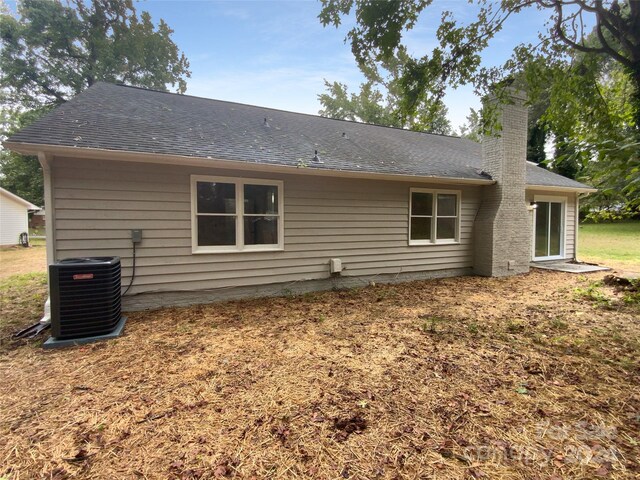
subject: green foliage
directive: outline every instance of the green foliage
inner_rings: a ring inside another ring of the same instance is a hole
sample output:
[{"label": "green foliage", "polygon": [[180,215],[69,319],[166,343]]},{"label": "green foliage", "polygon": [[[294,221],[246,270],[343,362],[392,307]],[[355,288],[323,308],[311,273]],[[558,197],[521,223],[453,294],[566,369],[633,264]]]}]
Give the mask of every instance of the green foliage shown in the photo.
[{"label": "green foliage", "polygon": [[0,170],[3,174],[0,177],[0,186],[38,206],[44,206],[43,189],[43,177],[41,167],[37,158],[30,156],[22,156],[5,150],[0,152]]},{"label": "green foliage", "polygon": [[593,282],[583,288],[577,288],[575,291],[579,297],[596,303],[599,307],[610,308],[621,303],[634,307],[640,305],[640,279],[630,279],[628,285],[623,288],[615,290],[619,295],[618,299],[609,297],[603,290],[603,281]]},{"label": "green foliage", "polygon": [[602,282],[597,281],[591,283],[585,287],[576,288],[575,292],[578,297],[595,303],[599,306],[603,307],[607,307],[611,306],[611,302],[610,298],[606,295],[602,289]]},{"label": "green foliage", "polygon": [[[43,189],[43,178],[41,166],[37,158],[30,156],[23,156],[7,150],[0,150],[0,186],[38,206],[44,206]],[[5,108],[0,111],[0,136],[5,138],[15,131],[31,122],[49,109],[45,108],[24,112],[14,109]]]},{"label": "green foliage", "polygon": [[361,121],[372,124],[392,126],[398,126],[399,119],[393,116],[393,112],[385,105],[382,93],[374,87],[372,81],[362,84],[359,94],[349,93],[346,85],[338,82],[332,84],[325,80],[327,92],[318,96],[323,108],[319,113],[323,116],[338,119],[356,121]]},{"label": "green foliage", "polygon": [[629,206],[619,206],[622,204],[612,204],[612,200],[604,201],[604,205],[594,207],[592,203],[587,203],[585,213],[584,220],[595,223],[610,223],[623,221],[631,219],[640,215],[640,211]]},{"label": "green foliage", "polygon": [[470,113],[467,117],[467,122],[460,127],[460,136],[478,142],[482,141],[483,129],[481,118],[481,112],[477,111],[473,109],[470,109]]},{"label": "green foliage", "polygon": [[526,67],[531,70],[530,74],[543,79],[548,85],[549,105],[542,118],[548,129],[554,133],[557,152],[550,168],[562,174],[587,181],[599,189],[598,193],[587,198],[585,205],[594,210],[620,210],[621,206],[634,210],[640,207],[640,131],[635,123],[635,114],[633,103],[635,87],[625,69],[611,60],[595,54],[580,54],[574,56],[569,64],[565,61],[549,62],[542,67],[539,61]]},{"label": "green foliage", "polygon": [[541,165],[545,160],[546,154],[545,156],[546,129],[544,126],[536,122],[528,128],[527,153],[527,160]]},{"label": "green foliage", "polygon": [[555,318],[550,321],[550,326],[555,330],[565,330],[569,327],[568,326],[567,322],[566,322],[560,318]]},{"label": "green foliage", "polygon": [[[543,115],[548,107],[549,99],[542,91],[533,102],[529,105],[528,120],[527,160],[538,164],[542,167],[546,168],[546,155],[545,148],[550,133],[548,127],[543,119]],[[520,78],[525,77],[521,73]]]},{"label": "green foliage", "polygon": [[448,321],[445,319],[440,317],[425,315],[420,315],[419,318],[423,320],[423,322],[420,327],[421,330],[426,333],[433,334],[438,333],[438,326],[446,323]]},{"label": "green foliage", "polygon": [[629,289],[623,293],[623,300],[626,304],[640,306],[640,279],[630,279],[631,284]]},{"label": "green foliage", "polygon": [[188,60],[171,39],[172,31],[162,19],[156,28],[147,12],[137,14],[132,0],[97,0],[90,2],[79,0],[24,0],[18,3],[17,17],[5,10],[0,15],[0,28],[2,45],[0,60],[3,66],[0,76],[0,85],[6,94],[8,103],[28,110],[42,105],[59,104],[98,81],[118,82],[166,91],[169,84],[182,94],[186,89],[186,77],[190,76]]},{"label": "green foliage", "polygon": [[[447,109],[442,99],[423,98],[409,114],[402,106],[403,98],[402,94],[403,90],[401,74],[402,60],[392,60],[383,64],[361,65],[361,70],[368,80],[359,86],[361,90],[357,93],[348,93],[347,86],[338,82],[330,83],[325,80],[327,92],[317,96],[322,106],[321,115],[332,118],[343,119],[379,125],[389,126],[439,134],[451,134],[451,126],[447,116]],[[406,55],[402,55],[402,59],[407,59]]]},{"label": "green foliage", "polygon": [[[628,0],[621,5],[616,2],[580,2],[576,5],[562,0],[504,0],[500,3],[477,0],[478,8],[477,18],[467,23],[457,20],[452,11],[442,10],[436,34],[437,46],[420,56],[409,56],[403,43],[403,35],[415,27],[421,14],[436,13],[429,10],[433,0],[380,2],[365,0],[322,0],[323,7],[318,19],[325,25],[340,25],[342,17],[355,13],[356,24],[347,35],[354,55],[359,65],[372,65],[378,62],[386,63],[396,59],[402,59],[403,106],[409,112],[426,96],[441,98],[446,87],[472,83],[479,92],[488,93],[499,81],[513,76],[521,71],[523,63],[540,53],[549,58],[562,58],[573,52],[590,52],[610,58],[628,71],[635,79],[636,85],[640,86],[640,6],[638,2]],[[482,67],[480,55],[510,18],[533,5],[549,12],[548,31],[540,32],[541,42],[537,45],[522,45],[516,49],[512,58],[499,68]],[[585,44],[587,32],[581,26],[587,14],[597,19],[597,43]]]},{"label": "green foliage", "polygon": [[554,171],[568,178],[576,179],[579,175],[583,166],[578,160],[576,154],[576,147],[572,141],[556,135],[555,142],[555,152],[552,165]]},{"label": "green foliage", "polygon": [[[401,88],[398,101],[399,110],[404,117],[410,116],[422,102],[432,103],[441,99],[446,87],[473,84],[479,95],[493,94],[506,101],[506,86],[513,85],[527,91],[532,105],[534,123],[530,125],[528,158],[538,163],[544,158],[545,138],[560,138],[555,158],[547,166],[562,174],[591,182],[600,190],[600,201],[616,194],[615,203],[622,197],[624,204],[637,205],[640,201],[640,4],[634,0],[602,2],[591,1],[569,2],[561,0],[504,0],[500,2],[469,0],[478,5],[477,17],[467,22],[456,18],[452,12],[443,10],[436,34],[437,45],[430,51],[410,56],[402,37],[418,23],[438,14],[432,0],[381,2],[366,0],[322,0],[323,8],[319,16],[321,23],[339,25],[343,17],[353,13],[357,22],[347,36],[360,68],[400,62],[398,84]],[[497,67],[481,66],[480,55],[512,16],[534,6],[549,13],[548,30],[539,32],[540,42],[535,45],[518,45],[509,60]],[[486,110],[462,128],[462,135],[477,139],[479,135],[499,129],[493,112]],[[588,16],[596,28],[591,32],[583,27]]]},{"label": "green foliage", "polygon": [[[89,2],[82,0],[24,0],[19,2],[16,17],[5,7],[0,7],[0,88],[2,104],[0,121],[2,125],[0,137],[5,138],[18,129],[34,121],[54,106],[62,103],[98,81],[118,82],[166,91],[169,84],[180,93],[186,91],[186,79],[190,76],[189,63],[170,37],[173,32],[162,19],[156,27],[147,12],[137,14],[132,0],[96,0]],[[38,160],[3,150],[0,154],[0,185],[39,206],[44,205],[42,175]]]},{"label": "green foliage", "polygon": [[284,288],[282,291],[283,296],[289,298],[295,297],[293,296],[295,295],[293,291],[294,290],[292,290],[288,288]]},{"label": "green foliage", "polygon": [[467,327],[467,331],[471,334],[475,336],[479,334],[479,331],[480,329],[477,323],[469,323]]},{"label": "green foliage", "polygon": [[525,324],[523,322],[516,320],[509,320],[506,325],[505,330],[509,333],[514,334],[523,332],[526,328]]}]

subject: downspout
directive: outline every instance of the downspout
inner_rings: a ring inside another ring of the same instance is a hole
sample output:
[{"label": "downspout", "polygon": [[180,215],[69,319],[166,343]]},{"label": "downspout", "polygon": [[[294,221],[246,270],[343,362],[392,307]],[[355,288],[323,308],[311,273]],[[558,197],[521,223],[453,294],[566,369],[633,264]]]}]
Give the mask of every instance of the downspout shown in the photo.
[{"label": "downspout", "polygon": [[[581,194],[582,193],[576,192],[575,197],[575,211],[574,234],[574,251],[573,260],[577,262],[578,260],[578,248],[579,226],[579,206]],[[587,192],[584,196],[588,196]]]},{"label": "downspout", "polygon": [[46,249],[47,265],[50,265],[55,262],[55,230],[54,209],[53,190],[51,168],[51,156],[43,152],[38,152],[38,158],[43,170],[44,182],[45,219],[46,229]]},{"label": "downspout", "polygon": [[[38,152],[38,158],[43,170],[44,195],[45,209],[45,221],[47,272],[48,276],[48,266],[55,263],[55,227],[54,204],[54,200],[52,176],[51,166],[52,160],[52,156],[43,152]],[[44,306],[44,314],[40,322],[41,325],[49,324],[51,319],[50,310],[50,294]]]}]

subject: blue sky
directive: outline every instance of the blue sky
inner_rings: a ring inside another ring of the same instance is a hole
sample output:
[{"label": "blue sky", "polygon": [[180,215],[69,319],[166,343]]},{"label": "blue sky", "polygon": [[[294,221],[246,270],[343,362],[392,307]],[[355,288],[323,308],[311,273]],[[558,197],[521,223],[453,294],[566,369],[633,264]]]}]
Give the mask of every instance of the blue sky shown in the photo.
[{"label": "blue sky", "polygon": [[[191,63],[192,77],[188,82],[188,94],[307,113],[317,114],[320,107],[317,96],[325,91],[323,79],[344,82],[354,91],[362,80],[348,45],[344,43],[345,36],[353,21],[349,18],[341,28],[322,27],[317,17],[321,8],[320,2],[313,0],[145,0],[137,3],[137,10],[149,10],[155,23],[162,17],[174,30],[174,40],[185,53]],[[536,41],[538,31],[545,26],[546,13],[530,9],[513,18],[486,51],[483,60],[486,65],[499,64],[507,58],[516,44]],[[423,16],[414,30],[408,33],[406,40],[411,52],[420,54],[433,46],[440,8],[452,9],[458,18],[472,20],[475,10],[466,0],[435,0],[428,17]],[[448,93],[446,100],[450,119],[456,128],[465,121],[471,107],[477,108],[480,102],[469,86]]]},{"label": "blue sky", "polygon": [[[343,41],[353,21],[349,19],[338,29],[332,26],[324,28],[317,18],[321,8],[320,2],[312,0],[228,0],[193,1],[147,0],[138,4],[138,9],[149,11],[154,19],[164,18],[175,31],[174,38],[190,60],[192,77],[188,83],[188,94],[315,114],[321,109],[316,95],[324,92],[323,79],[345,83],[355,90],[363,79],[356,65],[349,46]],[[488,65],[497,64],[507,59],[516,44],[536,41],[538,31],[544,27],[545,13],[530,9],[513,18],[486,51],[483,60]],[[435,0],[430,16],[422,18],[414,30],[408,33],[406,40],[413,53],[420,53],[434,46],[439,10],[444,7],[455,11],[457,18],[472,20],[475,9],[465,0]],[[465,121],[471,107],[478,108],[479,102],[470,86],[449,92],[446,99],[452,124],[457,127]]]}]

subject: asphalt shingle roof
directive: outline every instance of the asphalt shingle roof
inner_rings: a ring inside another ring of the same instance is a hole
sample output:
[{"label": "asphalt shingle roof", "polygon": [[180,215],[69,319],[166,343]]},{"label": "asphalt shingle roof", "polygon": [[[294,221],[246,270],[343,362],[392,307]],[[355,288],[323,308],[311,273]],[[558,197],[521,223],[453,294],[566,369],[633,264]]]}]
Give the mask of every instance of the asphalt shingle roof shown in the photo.
[{"label": "asphalt shingle roof", "polygon": [[[98,83],[11,137],[7,143],[39,144],[220,159],[262,164],[292,166],[332,170],[427,177],[431,176],[464,179],[488,179],[487,173],[481,173],[481,145],[467,139],[364,124],[241,104],[104,83]],[[581,184],[533,165],[527,165],[527,184],[574,188],[586,188]],[[313,161],[316,150],[321,163]]]}]

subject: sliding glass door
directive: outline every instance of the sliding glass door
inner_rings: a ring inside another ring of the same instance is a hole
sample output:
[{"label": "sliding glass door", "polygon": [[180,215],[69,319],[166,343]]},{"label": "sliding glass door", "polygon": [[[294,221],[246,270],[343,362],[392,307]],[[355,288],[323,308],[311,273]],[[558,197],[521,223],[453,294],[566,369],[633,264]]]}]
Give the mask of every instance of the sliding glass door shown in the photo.
[{"label": "sliding glass door", "polygon": [[564,254],[564,203],[560,202],[546,201],[536,201],[537,207],[535,211],[534,236],[534,260],[539,260],[559,258],[563,258]]}]

